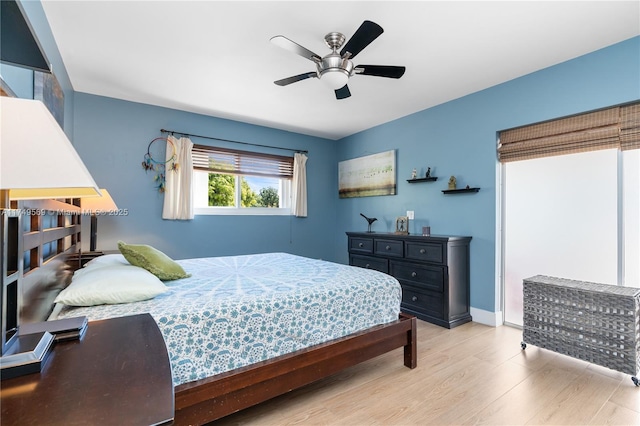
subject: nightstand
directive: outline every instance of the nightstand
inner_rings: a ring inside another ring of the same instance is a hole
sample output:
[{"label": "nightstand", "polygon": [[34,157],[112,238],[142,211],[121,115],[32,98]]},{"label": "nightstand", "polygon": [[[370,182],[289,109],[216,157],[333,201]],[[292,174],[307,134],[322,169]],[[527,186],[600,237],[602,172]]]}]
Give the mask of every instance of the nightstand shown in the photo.
[{"label": "nightstand", "polygon": [[82,339],[56,343],[40,373],[30,374],[2,381],[0,424],[5,425],[32,424],[62,425],[81,424],[106,424],[135,425],[170,424],[174,416],[174,394],[170,363],[164,340],[156,323],[149,314],[137,315],[89,322],[86,333]]}]

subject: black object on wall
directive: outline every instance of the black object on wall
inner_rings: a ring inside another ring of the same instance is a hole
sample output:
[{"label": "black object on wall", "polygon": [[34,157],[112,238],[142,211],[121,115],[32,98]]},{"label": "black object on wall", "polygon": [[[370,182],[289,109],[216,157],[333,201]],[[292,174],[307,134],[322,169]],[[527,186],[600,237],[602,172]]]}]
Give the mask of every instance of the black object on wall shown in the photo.
[{"label": "black object on wall", "polygon": [[18,3],[14,0],[1,0],[0,5],[0,61],[14,65],[44,72],[50,73],[49,63],[44,54],[35,36]]}]

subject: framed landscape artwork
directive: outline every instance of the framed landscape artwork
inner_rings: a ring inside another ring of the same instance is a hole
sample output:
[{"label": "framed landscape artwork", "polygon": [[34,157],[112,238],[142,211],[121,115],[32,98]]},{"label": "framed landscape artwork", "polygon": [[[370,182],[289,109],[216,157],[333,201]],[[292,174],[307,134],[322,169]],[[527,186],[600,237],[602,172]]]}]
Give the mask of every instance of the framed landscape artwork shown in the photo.
[{"label": "framed landscape artwork", "polygon": [[391,150],[385,152],[356,158],[339,162],[339,198],[348,198],[372,196],[395,195],[396,191],[395,150]]}]

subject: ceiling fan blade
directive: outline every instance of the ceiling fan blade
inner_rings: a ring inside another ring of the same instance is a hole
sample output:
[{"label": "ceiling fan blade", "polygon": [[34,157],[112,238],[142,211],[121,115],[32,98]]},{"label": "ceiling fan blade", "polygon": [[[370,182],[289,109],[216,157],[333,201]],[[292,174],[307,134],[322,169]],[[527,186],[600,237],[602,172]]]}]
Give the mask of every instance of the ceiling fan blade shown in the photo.
[{"label": "ceiling fan blade", "polygon": [[270,38],[271,42],[284,49],[288,50],[301,56],[314,62],[319,62],[323,59],[320,56],[300,45],[285,37],[280,35]]},{"label": "ceiling fan blade", "polygon": [[314,77],[318,77],[317,76],[316,72],[309,72],[307,73],[298,75],[279,80],[273,82],[277,85],[281,86],[285,86],[295,82]]},{"label": "ceiling fan blade", "polygon": [[406,68],[403,66],[393,66],[371,65],[357,65],[354,70],[356,74],[392,78],[398,79],[398,78],[402,77],[405,72]]},{"label": "ceiling fan blade", "polygon": [[346,52],[350,52],[351,54],[349,58],[353,58],[361,51],[379,36],[383,33],[383,29],[377,24],[371,21],[365,20],[342,49],[340,55],[344,57]]},{"label": "ceiling fan blade", "polygon": [[335,90],[336,99],[341,100],[339,99],[344,99],[350,97],[351,95],[350,91],[347,85],[346,85],[341,88]]}]

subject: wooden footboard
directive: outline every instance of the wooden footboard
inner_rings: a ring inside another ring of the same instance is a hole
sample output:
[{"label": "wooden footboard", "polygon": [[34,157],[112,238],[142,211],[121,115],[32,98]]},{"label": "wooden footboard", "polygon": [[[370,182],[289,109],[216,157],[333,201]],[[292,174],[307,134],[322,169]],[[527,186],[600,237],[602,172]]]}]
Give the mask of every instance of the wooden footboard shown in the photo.
[{"label": "wooden footboard", "polygon": [[209,378],[184,384],[175,388],[175,425],[201,424],[215,420],[329,376],[342,370],[400,347],[404,347],[404,365],[410,368],[415,368],[417,364],[416,335],[416,318],[400,313],[400,319],[391,323],[370,328],[364,331],[276,358],[231,371]]}]

